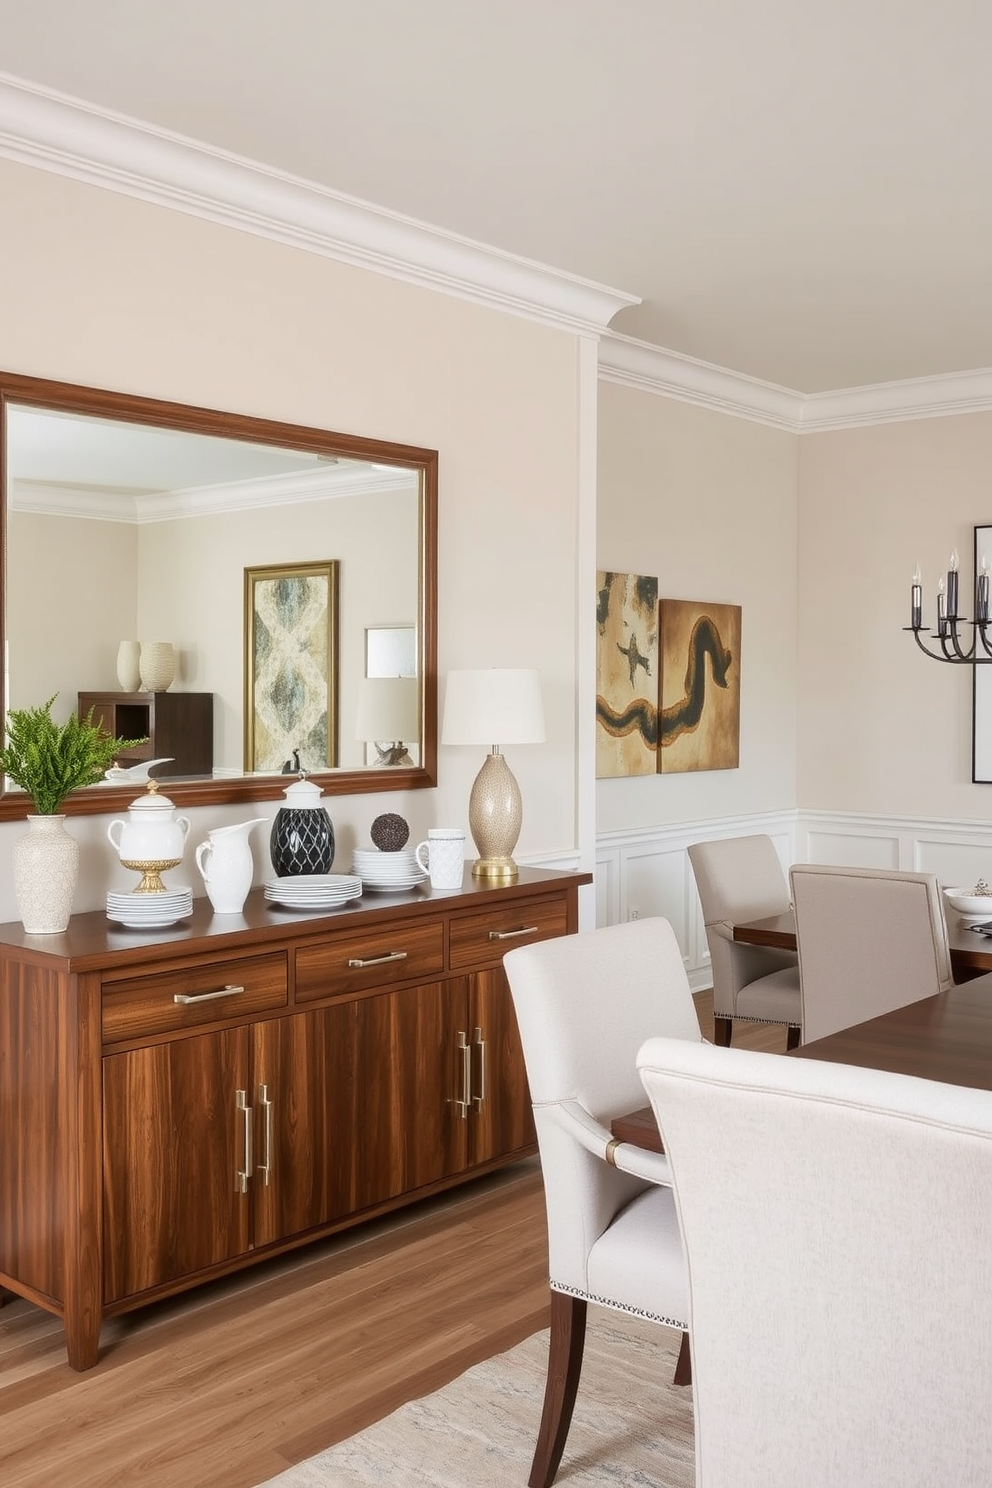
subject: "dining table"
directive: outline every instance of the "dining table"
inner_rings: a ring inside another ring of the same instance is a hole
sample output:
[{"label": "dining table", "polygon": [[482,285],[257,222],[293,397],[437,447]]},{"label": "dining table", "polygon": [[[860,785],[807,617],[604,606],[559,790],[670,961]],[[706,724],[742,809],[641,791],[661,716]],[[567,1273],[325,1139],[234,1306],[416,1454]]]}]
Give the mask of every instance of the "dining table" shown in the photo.
[{"label": "dining table", "polygon": [[[919,1000],[774,1057],[815,1059],[905,1074],[961,1086],[992,1091],[992,978],[977,975],[940,993]],[[613,1138],[659,1152],[664,1150],[650,1105],[615,1117],[611,1123]]]},{"label": "dining table", "polygon": [[[947,931],[952,973],[957,983],[992,971],[992,936],[973,927],[979,922],[968,921],[957,915],[948,915],[947,920]],[[796,930],[794,913],[791,909],[781,914],[733,925],[733,937],[735,941],[752,945],[796,951],[797,946]]]}]

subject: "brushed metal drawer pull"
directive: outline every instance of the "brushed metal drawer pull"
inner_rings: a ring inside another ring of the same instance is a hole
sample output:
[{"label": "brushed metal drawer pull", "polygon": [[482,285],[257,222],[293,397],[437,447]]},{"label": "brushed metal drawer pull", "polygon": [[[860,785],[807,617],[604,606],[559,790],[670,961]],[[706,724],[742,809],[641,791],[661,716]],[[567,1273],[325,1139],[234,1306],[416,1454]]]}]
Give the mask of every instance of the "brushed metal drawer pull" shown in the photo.
[{"label": "brushed metal drawer pull", "polygon": [[236,1168],[235,1177],[235,1192],[243,1194],[247,1193],[248,1180],[251,1176],[253,1164],[252,1137],[252,1108],[247,1105],[246,1091],[239,1088],[236,1092],[236,1110],[243,1118],[244,1166],[240,1169]]},{"label": "brushed metal drawer pull", "polygon": [[513,930],[503,932],[491,930],[487,933],[490,941],[503,941],[531,934],[537,932],[539,926],[528,926]]},{"label": "brushed metal drawer pull", "polygon": [[358,958],[350,958],[347,964],[349,968],[362,968],[375,966],[408,958],[407,951],[395,951],[375,958],[364,959]]},{"label": "brushed metal drawer pull", "polygon": [[243,994],[246,989],[243,985],[228,984],[224,988],[210,992],[199,994],[174,994],[173,1000],[175,1004],[187,1005],[196,1004],[228,997]]},{"label": "brushed metal drawer pull", "polygon": [[263,1185],[268,1186],[270,1182],[271,1166],[272,1134],[272,1120],[273,1102],[268,1098],[267,1084],[259,1084],[258,1099],[264,1115],[264,1158],[258,1165],[258,1170],[262,1175]]}]

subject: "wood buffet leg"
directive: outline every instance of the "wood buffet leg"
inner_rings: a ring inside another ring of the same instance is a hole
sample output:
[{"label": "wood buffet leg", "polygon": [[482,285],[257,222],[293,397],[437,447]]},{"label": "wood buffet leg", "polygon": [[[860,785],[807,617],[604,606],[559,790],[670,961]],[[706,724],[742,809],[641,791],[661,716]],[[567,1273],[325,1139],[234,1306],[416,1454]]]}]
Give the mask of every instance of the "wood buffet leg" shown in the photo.
[{"label": "wood buffet leg", "polygon": [[584,1300],[551,1290],[551,1331],[545,1395],[536,1448],[528,1483],[530,1488],[550,1488],[559,1467],[571,1421],[580,1377],[586,1327],[587,1304]]},{"label": "wood buffet leg", "polygon": [[714,1042],[720,1047],[729,1047],[731,1043],[733,1022],[731,1018],[714,1015]]},{"label": "wood buffet leg", "polygon": [[799,1047],[801,1039],[801,1029],[797,1027],[789,1026],[787,1030],[787,1050],[792,1050]]}]

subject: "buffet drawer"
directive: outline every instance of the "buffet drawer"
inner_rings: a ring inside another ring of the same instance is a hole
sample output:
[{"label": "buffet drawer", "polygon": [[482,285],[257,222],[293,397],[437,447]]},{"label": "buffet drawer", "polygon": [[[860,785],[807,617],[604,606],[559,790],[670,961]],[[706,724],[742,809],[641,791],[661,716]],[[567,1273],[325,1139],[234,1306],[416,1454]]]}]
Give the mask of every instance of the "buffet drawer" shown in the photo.
[{"label": "buffet drawer", "polygon": [[452,917],[450,932],[449,962],[452,970],[500,965],[505,952],[517,946],[563,935],[567,933],[567,908],[564,899],[554,897],[488,910],[484,913]]},{"label": "buffet drawer", "polygon": [[288,1001],[287,957],[284,952],[265,956],[182,966],[145,977],[103,985],[102,1035],[105,1043],[178,1030],[285,1006]]},{"label": "buffet drawer", "polygon": [[441,922],[411,922],[366,933],[359,936],[335,938],[326,944],[298,949],[296,956],[296,1003],[382,987],[413,978],[420,980],[436,977],[444,971],[444,940]]}]

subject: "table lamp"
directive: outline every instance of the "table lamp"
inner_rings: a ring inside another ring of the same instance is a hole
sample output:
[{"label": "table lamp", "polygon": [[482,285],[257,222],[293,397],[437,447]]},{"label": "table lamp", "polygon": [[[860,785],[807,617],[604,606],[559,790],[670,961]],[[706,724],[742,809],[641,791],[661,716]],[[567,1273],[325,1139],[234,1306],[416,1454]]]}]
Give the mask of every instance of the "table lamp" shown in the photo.
[{"label": "table lamp", "polygon": [[404,741],[420,740],[419,709],[419,680],[415,677],[364,678],[360,680],[355,738],[374,744],[377,752],[376,766],[410,766],[414,764]]},{"label": "table lamp", "polygon": [[546,739],[539,673],[532,669],[493,668],[473,670],[455,670],[448,673],[442,728],[441,743],[456,745],[489,745],[491,749],[474,783],[469,802],[469,823],[479,856],[472,869],[475,878],[507,882],[515,880],[519,870],[512,856],[522,824],[522,801],[519,787],[500,749],[501,744],[541,743]]}]

